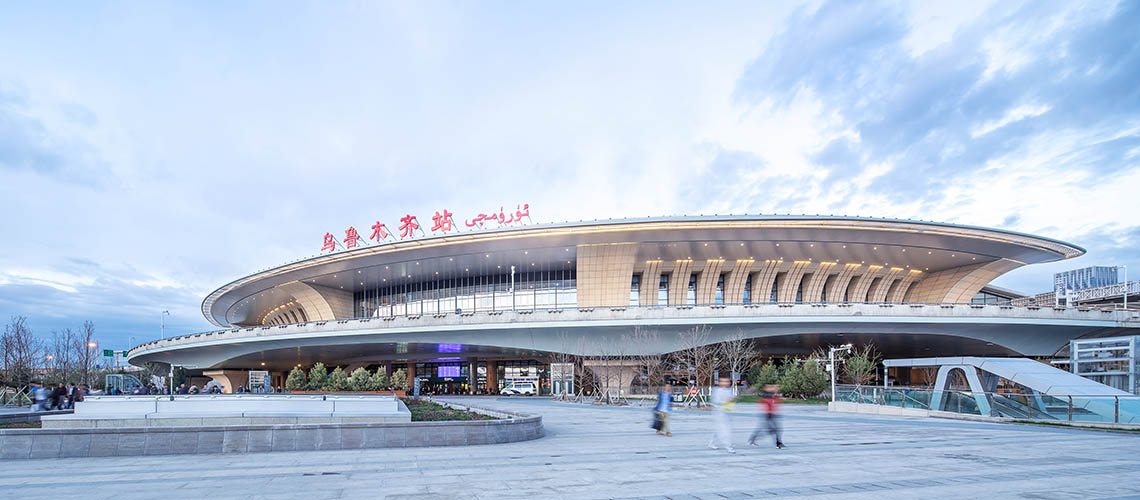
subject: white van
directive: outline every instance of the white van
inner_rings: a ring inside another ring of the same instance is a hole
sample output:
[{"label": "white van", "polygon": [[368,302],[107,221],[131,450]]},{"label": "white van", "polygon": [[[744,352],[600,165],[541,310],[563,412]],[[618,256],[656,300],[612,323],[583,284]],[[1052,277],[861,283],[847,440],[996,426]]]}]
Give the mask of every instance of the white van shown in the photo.
[{"label": "white van", "polygon": [[528,382],[516,382],[510,384],[502,389],[500,392],[503,395],[537,395],[537,389],[534,383]]}]

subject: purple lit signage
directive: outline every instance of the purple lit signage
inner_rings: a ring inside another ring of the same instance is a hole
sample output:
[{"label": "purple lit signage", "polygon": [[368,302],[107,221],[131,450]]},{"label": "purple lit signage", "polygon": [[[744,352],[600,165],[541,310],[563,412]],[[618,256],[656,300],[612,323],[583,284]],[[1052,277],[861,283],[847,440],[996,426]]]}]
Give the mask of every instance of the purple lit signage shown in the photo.
[{"label": "purple lit signage", "polygon": [[442,343],[444,344],[438,344],[438,353],[457,353],[461,352],[461,344]]},{"label": "purple lit signage", "polygon": [[437,377],[460,377],[460,366],[454,365],[456,366],[437,366]]}]

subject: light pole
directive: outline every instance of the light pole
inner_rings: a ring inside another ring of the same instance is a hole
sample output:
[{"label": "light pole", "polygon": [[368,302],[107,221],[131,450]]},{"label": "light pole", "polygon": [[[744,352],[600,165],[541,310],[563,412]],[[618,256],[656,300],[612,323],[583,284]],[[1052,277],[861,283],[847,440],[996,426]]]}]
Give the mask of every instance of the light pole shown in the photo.
[{"label": "light pole", "polygon": [[512,307],[512,311],[515,311],[516,306],[515,293],[515,266],[512,264],[510,269],[511,273],[510,277],[511,281]]},{"label": "light pole", "polygon": [[1123,303],[1123,307],[1126,311],[1128,307],[1128,295],[1130,288],[1128,281],[1127,274],[1127,266],[1122,264],[1123,271],[1124,285]]},{"label": "light pole", "polygon": [[165,337],[164,332],[164,321],[165,317],[170,315],[169,310],[163,310],[160,319],[160,340]]},{"label": "light pole", "polygon": [[124,361],[125,359],[125,353],[127,352],[134,347],[134,341],[135,337],[133,336],[129,336],[128,339],[128,343],[127,347],[124,351]]},{"label": "light pole", "polygon": [[836,402],[836,379],[835,354],[838,352],[845,352],[851,350],[852,344],[848,343],[840,347],[833,347],[829,349],[829,369],[831,377],[831,384],[832,402]]},{"label": "light pole", "polygon": [[89,377],[90,355],[92,351],[97,347],[97,343],[93,341],[89,341],[87,344],[87,349],[85,350],[84,365],[84,374],[83,378],[84,384],[90,386]]}]

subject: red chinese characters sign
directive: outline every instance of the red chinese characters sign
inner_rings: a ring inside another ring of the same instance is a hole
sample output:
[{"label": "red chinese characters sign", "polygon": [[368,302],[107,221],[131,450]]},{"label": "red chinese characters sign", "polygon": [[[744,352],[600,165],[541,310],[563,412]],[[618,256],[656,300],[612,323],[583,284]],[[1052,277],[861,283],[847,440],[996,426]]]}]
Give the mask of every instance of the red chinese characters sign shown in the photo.
[{"label": "red chinese characters sign", "polygon": [[[358,247],[415,238],[429,235],[422,228],[417,216],[406,213],[399,221],[396,232],[391,231],[385,224],[378,220],[371,227],[372,231],[368,239],[364,241],[353,225],[346,229],[342,248],[346,250]],[[530,222],[529,204],[516,205],[515,211],[506,210],[501,206],[497,211],[493,210],[489,213],[480,213],[470,219],[465,220],[463,226],[472,230],[503,227],[520,224],[525,220]],[[440,235],[461,231],[461,226],[455,223],[452,212],[445,209],[435,212],[431,218],[430,235]],[[338,242],[333,234],[326,232],[320,252],[335,252]]]}]

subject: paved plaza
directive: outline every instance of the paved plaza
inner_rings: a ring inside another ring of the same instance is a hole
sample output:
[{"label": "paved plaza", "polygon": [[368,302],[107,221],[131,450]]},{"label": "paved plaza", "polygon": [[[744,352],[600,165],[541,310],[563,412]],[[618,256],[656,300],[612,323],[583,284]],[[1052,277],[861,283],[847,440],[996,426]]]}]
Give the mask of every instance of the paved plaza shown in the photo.
[{"label": "paved plaza", "polygon": [[762,449],[743,446],[756,421],[751,405],[739,405],[733,419],[737,454],[708,449],[711,415],[698,411],[678,412],[673,419],[674,438],[658,437],[648,427],[649,409],[589,407],[534,398],[452,398],[456,402],[544,415],[547,437],[529,442],[483,446],[247,454],[3,461],[0,470],[0,498],[38,499],[81,498],[182,500],[187,499],[457,498],[513,499],[668,498],[915,498],[1140,499],[1140,435],[1037,426],[827,413],[822,406],[785,405],[786,450],[777,450],[766,440]]}]

